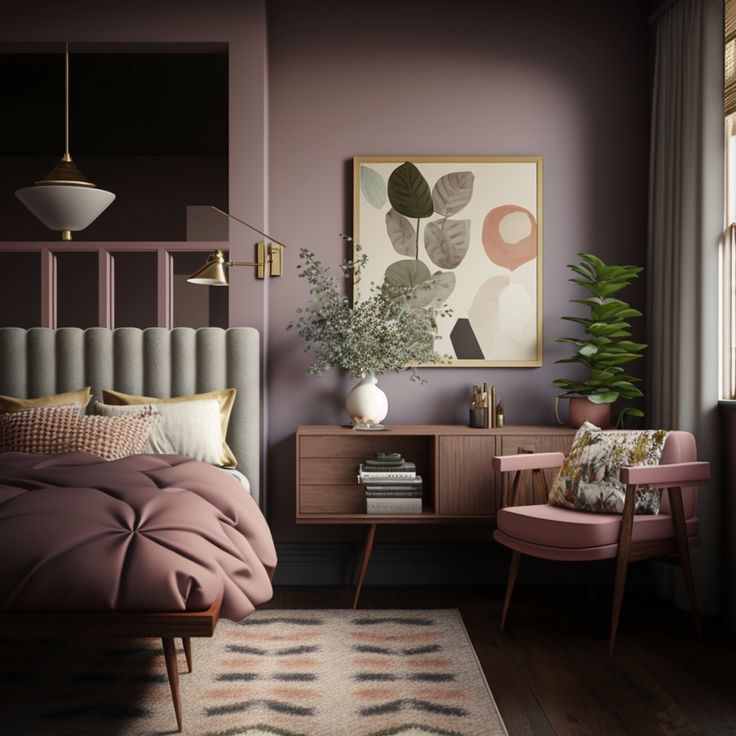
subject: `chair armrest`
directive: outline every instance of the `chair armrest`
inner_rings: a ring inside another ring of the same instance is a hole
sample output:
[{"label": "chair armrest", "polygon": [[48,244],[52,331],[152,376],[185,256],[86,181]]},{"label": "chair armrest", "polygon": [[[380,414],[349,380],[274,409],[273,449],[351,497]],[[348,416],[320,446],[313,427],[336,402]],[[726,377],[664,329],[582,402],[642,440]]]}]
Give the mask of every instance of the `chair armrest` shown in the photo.
[{"label": "chair armrest", "polygon": [[492,461],[493,469],[501,472],[531,470],[551,468],[558,468],[563,464],[564,458],[564,454],[559,452],[553,452],[549,453],[529,453],[499,456],[493,456]]},{"label": "chair armrest", "polygon": [[621,481],[628,486],[639,485],[648,485],[655,488],[663,488],[685,486],[698,486],[706,484],[710,479],[710,462],[696,461],[695,462],[677,463],[653,466],[635,466],[622,468],[620,475]]}]

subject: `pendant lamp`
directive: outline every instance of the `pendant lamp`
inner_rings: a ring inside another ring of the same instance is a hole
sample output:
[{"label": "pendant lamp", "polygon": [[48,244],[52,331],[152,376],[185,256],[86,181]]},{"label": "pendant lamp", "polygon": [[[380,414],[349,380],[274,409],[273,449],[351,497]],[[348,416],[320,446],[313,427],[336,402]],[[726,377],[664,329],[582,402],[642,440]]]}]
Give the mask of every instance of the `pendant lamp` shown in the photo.
[{"label": "pendant lamp", "polygon": [[114,201],[115,195],[111,192],[98,188],[82,174],[72,160],[69,151],[69,49],[67,41],[65,45],[65,152],[62,157],[48,174],[32,186],[20,189],[15,192],[19,200],[49,229],[61,231],[63,240],[71,240],[73,231],[78,231],[86,228]]}]

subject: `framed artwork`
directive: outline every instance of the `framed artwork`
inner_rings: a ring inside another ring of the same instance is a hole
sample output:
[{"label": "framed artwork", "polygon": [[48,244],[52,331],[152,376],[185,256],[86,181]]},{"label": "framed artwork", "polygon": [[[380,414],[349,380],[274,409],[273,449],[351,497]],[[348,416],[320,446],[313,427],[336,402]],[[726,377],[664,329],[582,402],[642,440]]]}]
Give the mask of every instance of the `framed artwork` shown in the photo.
[{"label": "framed artwork", "polygon": [[423,283],[422,296],[426,304],[447,305],[453,314],[438,321],[437,351],[450,357],[452,366],[529,367],[542,366],[542,157],[361,157],[354,157],[354,237],[369,258],[362,282],[355,287],[354,299],[361,300],[360,286],[390,279],[408,286]]}]

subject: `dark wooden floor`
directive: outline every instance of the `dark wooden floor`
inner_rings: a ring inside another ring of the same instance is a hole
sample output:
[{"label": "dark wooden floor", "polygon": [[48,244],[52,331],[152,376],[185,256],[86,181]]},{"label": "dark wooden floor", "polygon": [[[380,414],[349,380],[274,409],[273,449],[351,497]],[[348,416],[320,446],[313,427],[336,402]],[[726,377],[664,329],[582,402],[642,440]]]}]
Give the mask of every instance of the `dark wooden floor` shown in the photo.
[{"label": "dark wooden floor", "polygon": [[[736,637],[721,632],[718,620],[704,620],[704,638],[697,639],[690,616],[657,598],[632,595],[626,597],[616,653],[609,658],[607,633],[611,589],[547,588],[517,588],[505,632],[498,631],[501,590],[490,588],[404,587],[364,587],[361,608],[459,608],[511,736],[575,736],[715,736],[736,733]],[[270,606],[280,608],[335,608],[351,606],[353,591],[349,587],[279,587]]]}]

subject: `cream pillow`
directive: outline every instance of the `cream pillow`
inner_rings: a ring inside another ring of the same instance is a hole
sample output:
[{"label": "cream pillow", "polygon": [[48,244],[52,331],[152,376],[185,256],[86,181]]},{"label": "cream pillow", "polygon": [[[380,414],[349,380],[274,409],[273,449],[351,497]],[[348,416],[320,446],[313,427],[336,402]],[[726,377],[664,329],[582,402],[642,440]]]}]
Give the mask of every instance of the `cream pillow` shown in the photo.
[{"label": "cream pillow", "polygon": [[236,396],[236,388],[226,388],[226,389],[185,396],[174,397],[167,399],[126,394],[121,392],[103,389],[102,393],[104,402],[108,405],[131,405],[152,404],[158,407],[163,404],[170,404],[184,402],[214,400],[218,402],[221,426],[222,442],[219,460],[216,464],[225,467],[237,467],[237,460],[226,442],[227,432],[229,420]]},{"label": "cream pillow", "polygon": [[22,411],[34,408],[58,406],[71,406],[85,408],[91,397],[91,391],[90,387],[85,387],[80,389],[42,397],[26,399],[8,396],[0,396],[0,414],[10,412]]},{"label": "cream pillow", "polygon": [[[145,453],[182,455],[214,465],[221,465],[223,441],[220,408],[217,399],[198,401],[186,401],[149,405],[159,416],[158,422],[154,425],[142,450]],[[116,406],[95,402],[94,409],[96,414],[111,417],[140,414],[142,405]]]}]

